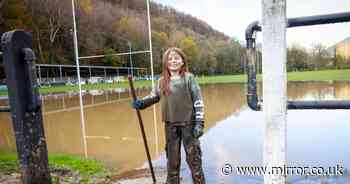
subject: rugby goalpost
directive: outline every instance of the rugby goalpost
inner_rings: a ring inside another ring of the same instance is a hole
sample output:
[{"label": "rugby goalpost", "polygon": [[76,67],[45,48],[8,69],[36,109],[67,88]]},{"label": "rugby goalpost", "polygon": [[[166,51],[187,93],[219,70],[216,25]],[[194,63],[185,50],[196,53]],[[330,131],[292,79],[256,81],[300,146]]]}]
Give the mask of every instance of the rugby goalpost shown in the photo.
[{"label": "rugby goalpost", "polygon": [[[82,59],[99,58],[107,56],[113,56],[128,55],[144,53],[149,53],[150,55],[150,61],[152,88],[153,89],[155,88],[154,77],[153,63],[152,44],[152,40],[150,14],[150,1],[146,0],[147,10],[148,31],[149,41],[149,50],[145,50],[129,52],[109,54],[107,55],[84,56],[79,56],[77,33],[76,23],[75,6],[75,0],[71,0],[72,4],[73,27],[73,35],[74,47],[76,67],[78,81],[79,91],[80,116],[81,125],[83,140],[83,146],[85,158],[88,158],[87,143],[87,138],[92,137],[93,136],[86,136],[86,128],[83,103],[82,94],[81,80],[80,73],[80,60]],[[154,134],[156,142],[155,144],[156,148],[156,154],[160,153],[159,152],[158,141],[158,132],[157,125],[156,108],[154,104],[153,106],[153,112],[154,126],[155,134]],[[94,136],[93,137],[100,137],[98,136]]]}]

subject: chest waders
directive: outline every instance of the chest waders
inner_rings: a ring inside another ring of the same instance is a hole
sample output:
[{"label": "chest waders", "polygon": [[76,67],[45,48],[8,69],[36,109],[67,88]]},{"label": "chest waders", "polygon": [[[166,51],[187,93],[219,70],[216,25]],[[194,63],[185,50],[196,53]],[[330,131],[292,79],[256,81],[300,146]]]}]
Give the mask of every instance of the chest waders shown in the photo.
[{"label": "chest waders", "polygon": [[142,109],[147,107],[157,102],[161,99],[162,113],[162,119],[165,123],[166,148],[165,148],[167,159],[167,177],[166,184],[180,184],[180,175],[179,177],[181,160],[181,142],[183,143],[186,154],[186,161],[192,173],[192,179],[194,184],[205,184],[205,180],[202,165],[202,154],[199,140],[193,136],[193,127],[199,122],[203,127],[204,117],[203,102],[199,86],[195,80],[192,74],[186,74],[185,78],[181,78],[177,80],[171,80],[170,83],[171,94],[167,96],[161,94],[159,88],[159,87],[148,96],[143,99],[144,105]]}]

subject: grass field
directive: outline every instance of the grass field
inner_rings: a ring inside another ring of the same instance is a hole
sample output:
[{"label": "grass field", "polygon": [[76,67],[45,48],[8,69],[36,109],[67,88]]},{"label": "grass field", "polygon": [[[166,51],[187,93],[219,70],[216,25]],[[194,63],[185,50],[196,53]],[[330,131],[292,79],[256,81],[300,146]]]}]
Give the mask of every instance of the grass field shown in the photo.
[{"label": "grass field", "polygon": [[[106,176],[106,177],[111,175],[110,171],[101,163],[97,161],[93,160],[89,160],[74,156],[68,155],[49,155],[49,164],[50,170],[61,169],[69,169],[78,172],[82,176],[85,181],[89,181],[92,177],[97,176]],[[17,157],[17,153],[8,152],[0,150],[0,173],[10,173],[19,172],[19,166]]]},{"label": "grass field", "polygon": [[[330,70],[316,71],[296,72],[292,72],[288,73],[288,81],[317,81],[340,80],[350,80],[350,69],[345,70]],[[229,83],[245,83],[247,79],[247,75],[224,75],[220,76],[200,76],[196,78],[200,84],[206,84]],[[120,82],[122,83],[108,84],[90,84],[82,85],[83,90],[100,89],[106,89],[125,88],[129,88],[128,82]],[[51,93],[59,93],[71,91],[80,91],[77,85],[73,86],[58,86],[44,87],[40,88],[40,93],[44,94]],[[151,86],[151,81],[136,81],[134,84],[136,88],[143,87],[147,87]],[[6,91],[0,91],[0,96],[8,95]],[[258,80],[261,80],[261,75],[257,75]]]},{"label": "grass field", "polygon": [[328,70],[318,71],[298,72],[292,72],[288,73],[288,81],[319,81],[338,80],[350,80],[350,69],[346,69],[348,70]]},{"label": "grass field", "polygon": [[[350,82],[350,69],[346,70],[329,70],[317,71],[295,72],[289,72],[288,75],[288,81],[320,81],[341,80],[349,80]],[[226,75],[222,76],[210,76],[198,77],[198,82],[201,84],[224,83],[242,83],[246,82],[247,78],[247,75]],[[258,82],[259,81],[261,81],[261,75],[257,75]]]}]

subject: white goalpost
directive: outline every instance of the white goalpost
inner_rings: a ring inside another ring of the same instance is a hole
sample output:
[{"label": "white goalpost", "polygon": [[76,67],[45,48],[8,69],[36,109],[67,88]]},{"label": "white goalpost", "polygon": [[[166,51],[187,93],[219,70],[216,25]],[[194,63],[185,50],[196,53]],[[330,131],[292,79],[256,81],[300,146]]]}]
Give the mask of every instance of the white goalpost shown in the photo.
[{"label": "white goalpost", "polygon": [[[77,33],[76,23],[75,6],[75,0],[72,0],[72,5],[73,27],[73,33],[74,47],[76,67],[78,81],[79,91],[80,116],[82,133],[83,139],[83,146],[85,158],[88,158],[87,144],[87,140],[85,139],[92,137],[97,137],[95,136],[87,136],[86,133],[86,129],[83,103],[82,94],[81,80],[80,73],[80,60],[82,59],[101,58],[108,56],[117,56],[137,54],[148,53],[150,54],[151,76],[152,82],[152,89],[155,89],[154,78],[153,62],[152,45],[151,22],[150,19],[150,11],[149,4],[150,4],[149,0],[146,0],[147,2],[148,29],[149,43],[149,50],[145,50],[129,52],[120,53],[116,53],[105,55],[82,56],[79,56],[78,44]],[[154,122],[155,136],[156,141],[155,145],[156,149],[156,153],[157,155],[159,151],[158,144],[158,132],[157,127],[156,108],[154,104],[153,109]],[[102,136],[97,136],[100,137],[104,137]]]}]

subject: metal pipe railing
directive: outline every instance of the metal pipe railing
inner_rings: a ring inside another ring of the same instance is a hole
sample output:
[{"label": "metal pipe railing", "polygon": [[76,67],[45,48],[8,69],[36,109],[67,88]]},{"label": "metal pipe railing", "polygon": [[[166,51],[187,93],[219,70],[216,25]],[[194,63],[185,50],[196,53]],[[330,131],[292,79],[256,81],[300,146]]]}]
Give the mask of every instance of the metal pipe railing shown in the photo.
[{"label": "metal pipe railing", "polygon": [[[256,72],[256,64],[255,33],[262,30],[259,21],[255,21],[248,25],[245,34],[246,38],[247,56],[247,73],[248,77],[247,94],[247,103],[250,108],[257,111],[261,110],[261,104],[262,100],[259,100],[257,93]],[[335,23],[350,22],[350,12],[339,13],[322,15],[311,16],[294,18],[289,18],[287,21],[287,27],[289,28],[293,27],[306,26]],[[323,101],[287,101],[287,109],[350,109],[350,100],[327,100]]]},{"label": "metal pipe railing", "polygon": [[10,107],[8,106],[0,106],[0,112],[11,112]]},{"label": "metal pipe railing", "polygon": [[287,27],[289,28],[293,27],[306,26],[318,25],[335,23],[348,22],[350,21],[350,12],[344,12],[342,13],[329,14],[321,15],[309,16],[296,18],[292,18],[288,19],[288,23]]}]

